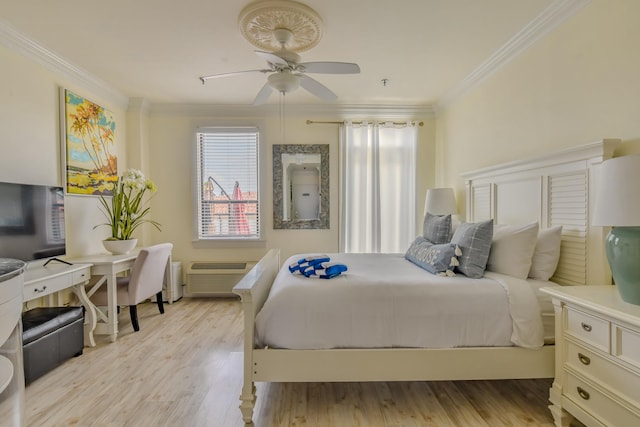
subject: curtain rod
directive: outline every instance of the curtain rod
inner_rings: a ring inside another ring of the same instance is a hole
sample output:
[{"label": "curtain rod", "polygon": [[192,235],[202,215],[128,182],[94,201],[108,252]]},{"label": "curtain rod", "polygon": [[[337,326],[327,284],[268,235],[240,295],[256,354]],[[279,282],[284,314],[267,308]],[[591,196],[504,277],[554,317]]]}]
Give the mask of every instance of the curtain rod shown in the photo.
[{"label": "curtain rod", "polygon": [[[306,120],[306,124],[310,125],[311,124],[342,124],[345,122],[339,121],[318,121]],[[402,121],[404,122],[390,122],[394,125],[406,125],[410,122]],[[354,121],[351,123],[358,125],[360,125],[364,123],[367,123],[367,121]],[[420,127],[424,126],[424,122],[421,121],[417,123]]]}]

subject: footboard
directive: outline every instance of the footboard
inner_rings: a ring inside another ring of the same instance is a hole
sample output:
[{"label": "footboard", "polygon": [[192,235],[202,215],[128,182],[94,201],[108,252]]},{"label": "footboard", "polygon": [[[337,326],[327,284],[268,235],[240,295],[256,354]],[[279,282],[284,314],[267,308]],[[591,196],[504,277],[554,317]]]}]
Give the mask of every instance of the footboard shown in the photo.
[{"label": "footboard", "polygon": [[255,389],[252,372],[255,331],[255,317],[262,307],[269,294],[274,279],[280,268],[280,261],[279,250],[271,249],[266,254],[233,289],[233,292],[240,296],[242,301],[244,317],[244,342],[243,346],[244,356],[243,388],[240,398],[241,402],[240,407],[245,423],[251,423],[255,401]]}]

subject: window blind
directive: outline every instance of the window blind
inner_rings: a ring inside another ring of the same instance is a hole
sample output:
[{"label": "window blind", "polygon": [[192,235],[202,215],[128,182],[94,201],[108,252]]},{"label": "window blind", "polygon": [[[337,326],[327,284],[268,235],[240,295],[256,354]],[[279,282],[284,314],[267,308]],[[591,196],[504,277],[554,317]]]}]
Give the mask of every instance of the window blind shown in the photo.
[{"label": "window blind", "polygon": [[258,164],[259,133],[257,128],[207,128],[197,130],[197,163],[198,223],[198,239],[257,239],[260,235]]}]

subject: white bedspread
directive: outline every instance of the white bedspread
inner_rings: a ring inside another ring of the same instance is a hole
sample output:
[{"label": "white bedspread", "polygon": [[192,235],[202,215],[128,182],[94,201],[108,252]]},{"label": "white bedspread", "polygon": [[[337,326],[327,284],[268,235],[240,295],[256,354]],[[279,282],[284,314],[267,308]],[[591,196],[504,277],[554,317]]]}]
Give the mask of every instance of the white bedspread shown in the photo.
[{"label": "white bedspread", "polygon": [[256,319],[256,342],[259,346],[302,349],[410,347],[421,348],[444,348],[470,346],[517,346],[536,348],[543,345],[543,328],[537,300],[527,281],[495,273],[487,273],[483,279],[470,279],[464,276],[446,277],[435,276],[405,260],[402,254],[329,254],[332,262],[345,263],[350,270],[338,277],[329,280],[307,278],[291,274],[286,266],[306,255],[302,254],[289,258],[276,278],[268,298]]}]

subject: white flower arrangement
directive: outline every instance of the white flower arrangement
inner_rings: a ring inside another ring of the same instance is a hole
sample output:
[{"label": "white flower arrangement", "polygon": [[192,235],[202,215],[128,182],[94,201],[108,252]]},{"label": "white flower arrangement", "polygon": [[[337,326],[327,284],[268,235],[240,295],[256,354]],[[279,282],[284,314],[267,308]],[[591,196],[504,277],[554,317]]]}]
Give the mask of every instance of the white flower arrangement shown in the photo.
[{"label": "white flower arrangement", "polygon": [[126,240],[131,239],[133,232],[141,225],[148,222],[160,230],[160,223],[149,219],[144,219],[151,209],[148,205],[149,200],[143,200],[143,197],[147,191],[155,193],[156,187],[153,181],[146,179],[144,175],[140,170],[134,169],[129,169],[120,177],[114,185],[111,201],[108,201],[104,196],[100,195],[100,200],[102,207],[102,212],[107,217],[108,222],[95,226],[94,229],[100,226],[109,226],[111,229],[111,235],[108,240]]}]

